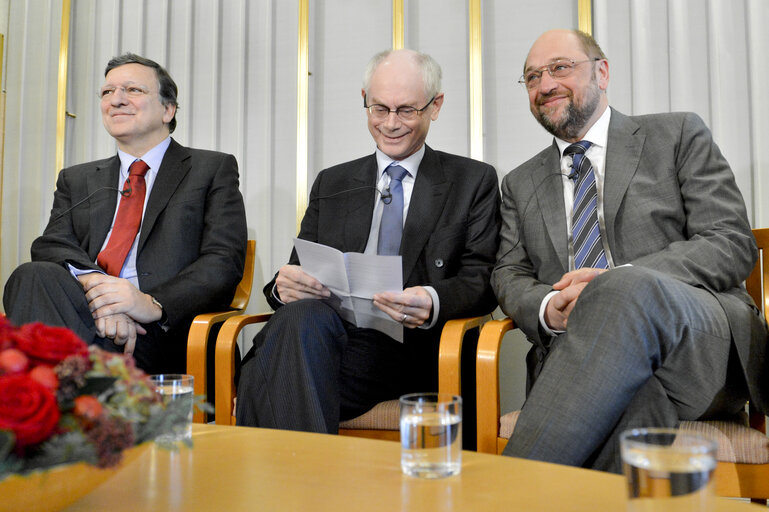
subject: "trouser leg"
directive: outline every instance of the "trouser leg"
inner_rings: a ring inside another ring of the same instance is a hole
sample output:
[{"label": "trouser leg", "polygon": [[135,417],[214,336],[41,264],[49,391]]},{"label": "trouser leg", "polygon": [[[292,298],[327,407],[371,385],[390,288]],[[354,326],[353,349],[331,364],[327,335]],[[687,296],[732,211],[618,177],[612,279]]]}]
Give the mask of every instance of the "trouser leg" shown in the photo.
[{"label": "trouser leg", "polygon": [[49,262],[29,262],[21,265],[12,273],[5,286],[3,298],[3,303],[7,317],[16,325],[32,322],[41,322],[47,325],[67,327],[89,344],[96,338],[95,326],[81,285],[63,266]]},{"label": "trouser leg", "polygon": [[731,339],[726,316],[715,298],[706,291],[692,287],[654,271],[636,267],[617,268],[596,278],[582,293],[569,319],[568,331],[556,339],[523,408],[514,432],[504,454],[580,466],[604,443],[638,392],[654,374],[681,419],[695,419],[706,413],[725,387]]}]

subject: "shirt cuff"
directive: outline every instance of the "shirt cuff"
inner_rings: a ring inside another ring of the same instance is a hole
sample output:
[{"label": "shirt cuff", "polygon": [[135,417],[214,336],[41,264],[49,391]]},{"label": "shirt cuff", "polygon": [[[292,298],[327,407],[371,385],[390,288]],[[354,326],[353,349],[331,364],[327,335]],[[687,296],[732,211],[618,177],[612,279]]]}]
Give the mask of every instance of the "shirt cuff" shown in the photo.
[{"label": "shirt cuff", "polygon": [[544,297],[541,303],[539,311],[539,322],[545,333],[551,336],[556,336],[566,331],[559,331],[550,329],[545,320],[545,312],[547,305],[552,297],[560,292],[554,289]]},{"label": "shirt cuff", "polygon": [[277,291],[277,283],[274,283],[273,288],[272,286],[271,294],[272,298],[278,302],[282,305],[286,305],[285,304],[280,298]]},{"label": "shirt cuff", "polygon": [[436,291],[433,287],[429,286],[422,286],[431,296],[432,300],[432,313],[430,322],[422,324],[419,328],[424,329],[429,329],[433,327],[436,323],[439,315],[440,309],[440,303],[438,295]]},{"label": "shirt cuff", "polygon": [[104,274],[104,273],[97,270],[91,269],[80,269],[74,266],[67,262],[68,269],[72,276],[76,279],[80,276],[83,275],[96,272]]}]

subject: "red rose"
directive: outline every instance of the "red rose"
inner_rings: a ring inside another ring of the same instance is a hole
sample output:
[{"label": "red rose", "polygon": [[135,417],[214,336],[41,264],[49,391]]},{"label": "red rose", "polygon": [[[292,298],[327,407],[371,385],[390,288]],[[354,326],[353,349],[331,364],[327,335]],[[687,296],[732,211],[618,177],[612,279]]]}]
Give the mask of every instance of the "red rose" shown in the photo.
[{"label": "red rose", "polygon": [[24,325],[14,332],[12,336],[18,348],[27,354],[34,363],[54,366],[70,355],[81,355],[87,358],[88,350],[87,345],[69,329],[62,327],[52,327],[37,322]]},{"label": "red rose", "polygon": [[60,415],[55,396],[51,391],[25,374],[0,376],[0,429],[13,431],[16,437],[16,444],[18,448],[39,443],[47,439],[53,432],[58,422]]}]

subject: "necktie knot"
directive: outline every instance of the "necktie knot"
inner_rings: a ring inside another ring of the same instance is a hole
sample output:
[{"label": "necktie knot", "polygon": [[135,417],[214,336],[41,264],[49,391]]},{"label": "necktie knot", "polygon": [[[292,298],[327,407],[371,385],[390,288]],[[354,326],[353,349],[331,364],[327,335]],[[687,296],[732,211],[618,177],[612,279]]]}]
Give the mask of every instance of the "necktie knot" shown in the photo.
[{"label": "necktie knot", "polygon": [[387,172],[392,180],[400,182],[404,179],[407,174],[409,174],[406,169],[396,164],[392,164],[387,168],[385,172]]},{"label": "necktie knot", "polygon": [[593,144],[589,141],[583,140],[572,144],[567,147],[564,152],[564,156],[572,156],[572,171],[567,178],[578,181],[581,175],[584,175],[585,171],[591,166],[590,161],[585,156],[586,150]]},{"label": "necktie knot", "polygon": [[147,172],[149,170],[149,166],[142,160],[137,159],[130,165],[129,170],[129,176],[144,176]]},{"label": "necktie knot", "polygon": [[564,152],[564,156],[569,155],[573,156],[576,155],[584,155],[589,148],[593,144],[589,141],[585,140],[581,140],[568,146]]}]

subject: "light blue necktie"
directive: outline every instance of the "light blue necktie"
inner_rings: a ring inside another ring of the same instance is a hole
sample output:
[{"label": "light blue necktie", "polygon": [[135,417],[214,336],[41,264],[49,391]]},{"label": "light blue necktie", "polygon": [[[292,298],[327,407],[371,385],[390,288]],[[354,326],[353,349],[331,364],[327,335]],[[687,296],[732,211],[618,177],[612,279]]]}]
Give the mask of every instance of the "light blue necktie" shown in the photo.
[{"label": "light blue necktie", "polygon": [[378,241],[377,254],[382,255],[398,255],[400,250],[403,226],[403,212],[404,204],[402,180],[408,173],[404,168],[396,164],[392,164],[385,170],[390,176],[390,181],[389,190],[391,197],[389,204],[385,201],[380,227]]},{"label": "light blue necktie", "polygon": [[603,248],[597,214],[597,193],[594,170],[592,164],[585,154],[592,142],[582,140],[567,147],[563,155],[572,155],[572,172],[568,178],[575,180],[574,203],[572,217],[572,227],[575,268],[591,267],[596,268],[609,268]]}]

